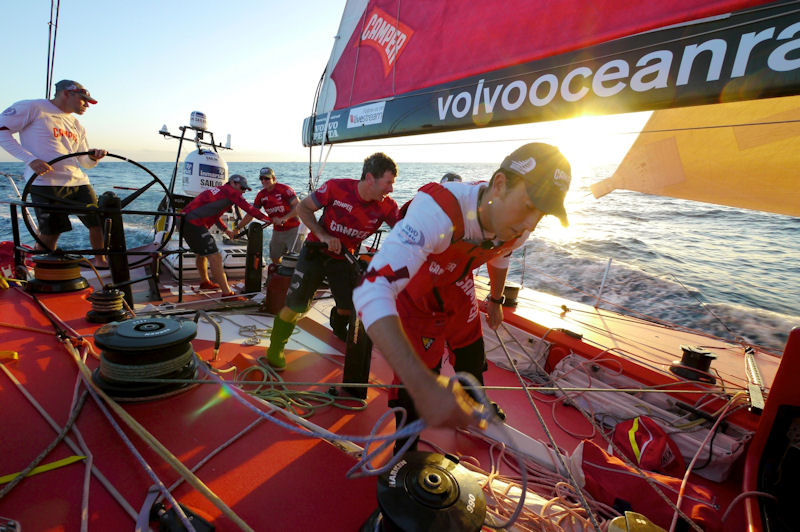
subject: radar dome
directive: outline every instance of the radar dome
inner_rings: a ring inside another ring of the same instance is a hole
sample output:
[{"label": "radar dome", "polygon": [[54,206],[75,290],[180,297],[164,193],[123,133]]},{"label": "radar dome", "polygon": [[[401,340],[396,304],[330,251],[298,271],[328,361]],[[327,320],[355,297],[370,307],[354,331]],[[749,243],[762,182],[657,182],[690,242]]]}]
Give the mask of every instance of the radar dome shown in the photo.
[{"label": "radar dome", "polygon": [[221,186],[227,182],[228,176],[228,169],[227,164],[219,154],[211,150],[198,149],[188,154],[184,161],[183,184],[184,195],[195,196],[208,189]]}]

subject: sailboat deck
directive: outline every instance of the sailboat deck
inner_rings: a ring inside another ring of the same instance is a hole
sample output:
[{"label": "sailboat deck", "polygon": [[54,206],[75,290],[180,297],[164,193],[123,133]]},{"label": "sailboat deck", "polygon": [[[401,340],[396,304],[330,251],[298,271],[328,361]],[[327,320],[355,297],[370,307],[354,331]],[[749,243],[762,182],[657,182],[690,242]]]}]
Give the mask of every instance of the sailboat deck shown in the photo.
[{"label": "sailboat deck", "polygon": [[[260,417],[234,397],[237,391],[205,379],[179,394],[152,401],[123,404],[123,409],[136,419],[178,459],[190,468],[222,445],[226,445],[196,472],[198,477],[242,519],[256,529],[354,530],[364,523],[377,505],[374,478],[346,479],[346,472],[355,465],[359,448],[348,442],[332,445],[323,440],[299,435]],[[19,360],[4,362],[0,388],[3,399],[2,475],[23,470],[57,435],[21,392],[23,387],[61,427],[66,423],[78,373],[75,363],[53,334],[51,324],[27,293],[14,288],[0,293],[0,309],[7,322],[30,329],[3,328],[4,348],[19,352]],[[91,528],[110,529],[131,521],[144,503],[152,481],[93,402],[89,397],[75,423],[92,452],[94,464],[128,503],[112,502],[108,490],[91,480],[89,511]],[[33,530],[70,530],[78,528],[82,494],[73,488],[82,484],[86,468],[75,462],[28,478],[0,500],[0,515],[11,516]],[[246,305],[220,318],[222,344],[214,357],[214,328],[201,319],[193,348],[226,381],[261,381],[265,372],[250,369],[264,353],[272,317]],[[333,301],[322,297],[300,322],[286,349],[288,368],[280,374],[288,389],[323,391],[341,380],[344,344],[334,336],[326,322]],[[573,307],[564,317],[546,311],[548,306],[558,309],[563,302],[524,289],[524,302],[507,323],[541,334],[535,327],[562,328],[584,335],[582,341],[557,330],[546,337],[564,347],[569,342],[609,342],[599,336],[597,322],[619,318],[605,312]],[[376,350],[366,409],[349,411],[330,406],[317,409],[309,422],[340,435],[367,435],[386,408],[386,385],[391,382],[391,371]],[[489,396],[504,408],[509,425],[537,440],[546,441],[546,436],[516,375],[491,363],[485,377]],[[606,443],[577,410],[533,388],[531,394],[559,448],[569,454],[584,437],[592,438],[603,447]],[[86,321],[88,290],[74,293],[37,295],[41,302],[73,330],[91,342],[97,326]],[[491,466],[489,447],[474,437],[447,429],[423,430],[421,450],[429,442],[454,455],[474,457],[485,470]],[[173,492],[180,502],[208,517],[222,530],[235,525],[195,489],[184,483]],[[179,478],[166,461],[125,428],[137,449],[167,487]],[[740,479],[735,476],[722,485],[692,475],[692,481],[712,487],[722,508],[736,495]],[[83,454],[60,442],[42,464]],[[670,333],[681,343],[699,340],[690,333]],[[487,330],[487,350],[500,349],[492,331]],[[187,295],[187,300],[213,302],[208,294]],[[250,397],[246,400],[264,412],[272,408]],[[391,421],[377,432],[385,435],[394,429]],[[167,303],[176,297],[166,288],[162,293]],[[99,362],[89,355],[86,362],[92,370]],[[655,333],[662,339],[669,332],[655,326]],[[622,338],[612,337],[614,347],[621,350]],[[657,366],[670,356],[663,353],[653,364]],[[255,344],[252,329],[262,334]],[[305,506],[313,500],[313,516]],[[591,356],[591,349],[573,350]],[[377,461],[389,459],[388,449]],[[453,373],[445,363],[443,373]],[[581,311],[581,320],[571,319]],[[542,326],[527,321],[535,318]]]}]

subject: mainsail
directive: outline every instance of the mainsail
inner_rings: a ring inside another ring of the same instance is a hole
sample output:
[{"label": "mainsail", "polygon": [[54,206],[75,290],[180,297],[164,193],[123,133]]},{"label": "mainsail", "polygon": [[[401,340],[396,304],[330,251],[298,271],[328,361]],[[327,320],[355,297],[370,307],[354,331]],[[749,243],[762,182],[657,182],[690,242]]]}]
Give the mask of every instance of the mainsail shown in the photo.
[{"label": "mainsail", "polygon": [[348,2],[333,52],[324,75],[314,115],[304,123],[304,144],[311,145],[560,119],[587,114],[610,114],[790,95],[800,93],[800,3],[757,0],[682,0],[634,3],[618,0],[532,2],[521,0],[468,3],[450,0],[403,1],[399,0],[360,0]]}]

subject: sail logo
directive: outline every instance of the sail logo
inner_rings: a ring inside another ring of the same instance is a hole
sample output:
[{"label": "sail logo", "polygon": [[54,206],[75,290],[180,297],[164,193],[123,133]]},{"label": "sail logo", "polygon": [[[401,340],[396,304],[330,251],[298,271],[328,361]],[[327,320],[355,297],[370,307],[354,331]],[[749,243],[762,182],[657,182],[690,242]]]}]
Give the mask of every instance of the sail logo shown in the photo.
[{"label": "sail logo", "polygon": [[395,62],[410,40],[414,32],[410,27],[400,22],[397,17],[390,15],[376,6],[368,16],[367,21],[362,32],[360,41],[356,45],[364,44],[377,50],[380,55],[384,69],[384,77],[388,76]]},{"label": "sail logo", "polygon": [[442,121],[453,118],[484,124],[500,116],[513,116],[517,119],[523,114],[535,115],[543,107],[569,105],[588,106],[587,102],[614,101],[608,98],[633,98],[644,102],[648,93],[661,106],[665,101],[656,94],[688,90],[703,92],[698,88],[705,84],[711,94],[718,87],[727,87],[734,80],[752,80],[754,88],[761,85],[759,79],[791,72],[800,69],[797,51],[800,47],[800,22],[794,22],[784,28],[774,25],[755,32],[735,31],[713,33],[714,38],[692,43],[685,39],[673,46],[656,49],[649,48],[627,53],[605,56],[596,61],[565,61],[564,66],[551,69],[539,69],[529,74],[478,79],[476,84],[466,90],[449,90],[437,99],[438,119]]},{"label": "sail logo", "polygon": [[351,109],[349,113],[347,124],[347,128],[351,128],[374,124],[380,124],[383,120],[383,116],[385,105],[385,100],[360,107]]}]

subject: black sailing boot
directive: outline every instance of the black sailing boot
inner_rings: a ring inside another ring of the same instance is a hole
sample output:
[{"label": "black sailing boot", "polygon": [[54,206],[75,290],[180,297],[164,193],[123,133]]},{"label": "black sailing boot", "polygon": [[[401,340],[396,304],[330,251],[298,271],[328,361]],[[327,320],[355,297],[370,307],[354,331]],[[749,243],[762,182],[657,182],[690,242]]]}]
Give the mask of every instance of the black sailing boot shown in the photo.
[{"label": "black sailing boot", "polygon": [[345,342],[347,341],[348,331],[348,324],[351,316],[339,314],[335,305],[331,310],[329,321],[335,335],[341,340]]}]

